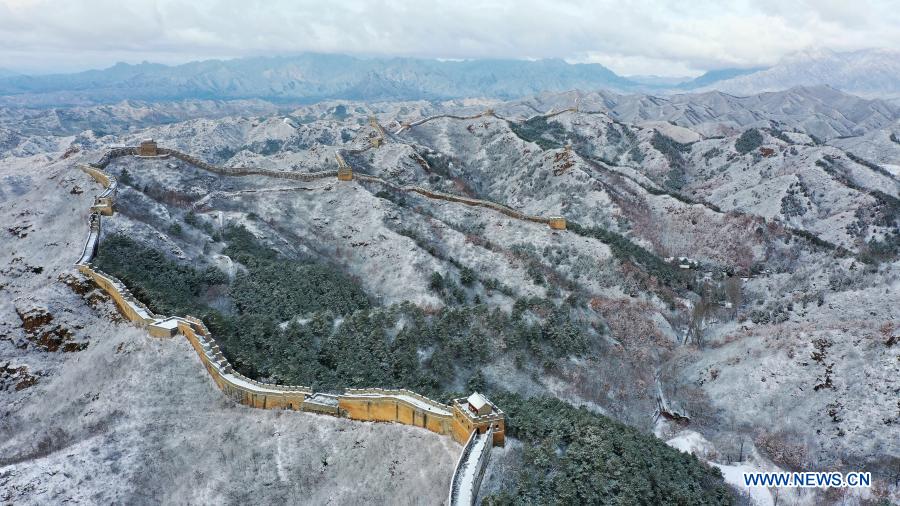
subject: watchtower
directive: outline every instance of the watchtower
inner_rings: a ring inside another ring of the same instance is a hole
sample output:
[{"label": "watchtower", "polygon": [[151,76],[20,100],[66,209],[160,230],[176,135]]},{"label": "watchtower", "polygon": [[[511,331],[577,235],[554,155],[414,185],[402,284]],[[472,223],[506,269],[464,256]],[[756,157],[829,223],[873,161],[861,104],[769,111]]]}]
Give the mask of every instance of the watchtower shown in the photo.
[{"label": "watchtower", "polygon": [[558,216],[553,216],[555,217],[550,217],[548,223],[551,229],[556,230],[566,230],[566,221],[564,217]]},{"label": "watchtower", "polygon": [[141,141],[138,150],[138,156],[144,156],[153,157],[158,156],[158,147],[156,142],[152,139],[146,139]]},{"label": "watchtower", "polygon": [[454,399],[452,403],[452,410],[453,418],[451,424],[451,431],[453,439],[461,444],[465,444],[472,432],[486,433],[493,426],[493,446],[503,446],[505,439],[505,415],[481,393],[474,392],[470,397]]},{"label": "watchtower", "polygon": [[102,215],[107,216],[112,216],[114,213],[113,205],[114,205],[112,197],[106,196],[99,196],[94,198],[94,203],[91,207],[91,212],[96,212]]},{"label": "watchtower", "polygon": [[338,180],[343,181],[350,181],[353,179],[353,175],[352,168],[346,162],[340,153],[335,153],[335,157],[338,164],[338,169],[337,176]]}]

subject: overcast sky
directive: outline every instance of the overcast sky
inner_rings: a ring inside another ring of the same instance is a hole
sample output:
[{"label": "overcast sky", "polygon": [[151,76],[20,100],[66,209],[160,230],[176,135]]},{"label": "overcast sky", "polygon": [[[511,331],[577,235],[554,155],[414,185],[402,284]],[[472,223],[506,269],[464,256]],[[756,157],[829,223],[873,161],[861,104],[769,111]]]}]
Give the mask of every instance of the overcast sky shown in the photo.
[{"label": "overcast sky", "polygon": [[485,0],[469,2],[462,0],[318,0],[233,0],[0,0],[0,68],[38,73],[108,67],[118,61],[180,63],[193,60],[314,51],[379,56],[408,56],[446,58],[563,58],[571,62],[598,62],[621,74],[695,75],[711,69],[771,65],[784,55],[803,50],[825,48],[842,51],[875,47],[900,48],[900,11],[895,0],[754,0],[745,2],[634,0]]}]

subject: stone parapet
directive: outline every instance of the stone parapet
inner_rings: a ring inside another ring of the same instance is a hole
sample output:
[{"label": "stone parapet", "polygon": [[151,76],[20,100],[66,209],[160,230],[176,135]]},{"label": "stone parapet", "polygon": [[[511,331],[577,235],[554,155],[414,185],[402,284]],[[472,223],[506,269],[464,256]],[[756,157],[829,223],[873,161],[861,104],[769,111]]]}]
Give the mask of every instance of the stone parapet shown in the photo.
[{"label": "stone parapet", "polygon": [[408,390],[364,389],[351,389],[338,397],[338,405],[341,412],[350,419],[366,421],[393,422],[421,427],[442,435],[450,434],[452,417],[449,407]]},{"label": "stone parapet", "polygon": [[457,461],[451,483],[448,499],[448,506],[473,506],[476,500],[485,471],[490,458],[490,452],[493,446],[493,430],[489,429],[486,433],[472,432],[465,443],[463,451]]},{"label": "stone parapet", "polygon": [[[345,417],[356,420],[392,422],[421,427],[441,435],[451,435],[454,440],[466,445],[463,458],[458,462],[450,495],[452,505],[455,498],[476,496],[491,446],[504,444],[505,420],[502,412],[493,405],[491,414],[478,416],[461,410],[458,398],[451,407],[406,389],[348,389],[341,395],[314,393],[310,387],[267,384],[251,379],[235,371],[202,321],[194,317],[160,317],[135,298],[121,281],[97,269],[91,264],[98,250],[101,232],[101,214],[112,214],[117,184],[116,178],[102,171],[114,158],[137,154],[136,147],[112,148],[97,163],[79,166],[105,188],[96,198],[90,217],[89,234],[77,264],[78,270],[91,279],[113,299],[120,312],[129,320],[158,337],[171,337],[177,334],[184,335],[196,352],[208,374],[225,395],[244,405],[266,409],[292,409]],[[175,150],[156,148],[156,156],[171,156],[213,173],[236,176],[257,175],[307,181],[340,175],[340,170],[305,174],[257,169],[218,167]],[[427,197],[494,209],[515,218],[553,224],[547,219],[525,215],[505,206],[487,201],[452,195],[414,186],[399,187],[375,176],[359,175],[358,179],[385,185],[396,190],[415,192]],[[476,479],[461,478],[457,481],[461,463],[465,461],[465,469],[476,470]],[[353,173],[338,153],[338,165]]]}]

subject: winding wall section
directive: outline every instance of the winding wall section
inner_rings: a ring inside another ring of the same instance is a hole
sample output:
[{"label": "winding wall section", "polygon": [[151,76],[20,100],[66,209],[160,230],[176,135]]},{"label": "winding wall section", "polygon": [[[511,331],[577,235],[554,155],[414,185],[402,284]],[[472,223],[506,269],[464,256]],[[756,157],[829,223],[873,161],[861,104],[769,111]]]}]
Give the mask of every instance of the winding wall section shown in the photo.
[{"label": "winding wall section", "polygon": [[475,504],[485,470],[489,461],[490,453],[493,446],[493,429],[483,433],[476,431],[472,432],[459,458],[452,478],[448,500],[449,506],[471,506]]},{"label": "winding wall section", "polygon": [[539,113],[529,117],[516,120],[505,118],[497,115],[493,109],[488,109],[480,113],[468,116],[462,116],[450,114],[440,114],[431,116],[412,122],[401,122],[399,128],[393,133],[397,135],[412,128],[440,118],[445,118],[459,120],[471,120],[491,116],[507,122],[528,122],[538,118],[548,119],[562,114],[568,112],[579,113],[577,98],[574,106],[557,111],[551,110],[544,113]]},{"label": "winding wall section", "polygon": [[[490,201],[445,193],[414,185],[397,185],[377,176],[355,174],[351,176],[360,181],[378,184],[399,191],[418,194],[430,199],[447,201],[477,207],[482,207],[494,210],[515,219],[548,225],[555,229],[565,229],[565,219],[558,216],[545,217],[526,214],[502,204]],[[258,175],[275,178],[305,181],[313,181],[325,178],[337,177],[345,181],[349,178],[341,178],[342,171],[349,171],[350,167],[340,152],[336,152],[336,159],[340,170],[303,173],[254,168],[217,166],[175,149],[159,148],[160,156],[171,156],[204,170],[221,175],[230,176],[243,176]],[[115,158],[136,154],[136,147],[110,149],[96,164],[81,167],[107,188],[104,178],[109,179],[115,185],[115,179],[101,171]]]},{"label": "winding wall section", "polygon": [[[408,390],[364,389],[349,389],[339,395],[316,393],[309,387],[267,384],[249,378],[235,371],[202,321],[193,317],[168,317],[157,315],[135,297],[122,282],[94,267],[92,263],[99,249],[102,215],[112,215],[117,184],[116,178],[102,171],[115,157],[137,156],[137,149],[128,147],[109,150],[96,164],[78,166],[103,186],[103,192],[97,196],[91,210],[88,236],[76,266],[81,273],[91,279],[113,299],[120,312],[130,321],[157,337],[170,337],[181,334],[188,340],[216,385],[229,397],[244,405],[265,409],[288,409],[335,415],[365,421],[393,422],[416,426],[458,440],[461,431],[472,431],[454,470],[449,497],[450,504],[471,504],[477,494],[491,448],[495,441],[494,424],[483,431],[471,423],[479,417],[464,417],[459,407],[451,407]],[[338,175],[336,171],[302,174],[289,173],[259,169],[221,168],[177,151],[159,149],[161,156],[172,156],[209,171],[227,175],[260,175],[292,179],[311,180]],[[444,194],[417,187],[400,187],[406,191],[415,191],[429,197],[492,208],[519,219],[529,219],[526,215],[494,203]],[[366,176],[367,180],[395,186],[379,178]],[[498,410],[495,416],[502,419],[503,414]]]}]

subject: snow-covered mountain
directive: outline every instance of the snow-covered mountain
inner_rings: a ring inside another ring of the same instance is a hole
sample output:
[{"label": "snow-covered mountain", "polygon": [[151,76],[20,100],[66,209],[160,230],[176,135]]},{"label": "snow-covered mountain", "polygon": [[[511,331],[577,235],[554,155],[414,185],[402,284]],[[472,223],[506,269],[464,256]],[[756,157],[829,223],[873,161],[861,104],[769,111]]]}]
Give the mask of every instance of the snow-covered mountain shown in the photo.
[{"label": "snow-covered mountain", "polygon": [[703,89],[713,89],[732,94],[744,96],[767,91],[778,91],[797,86],[827,85],[849,93],[869,97],[900,97],[900,51],[889,49],[870,49],[843,53],[826,50],[814,50],[798,53],[785,58],[773,67],[748,74],[712,83]]},{"label": "snow-covered mountain", "polygon": [[198,61],[175,66],[147,63],[133,65],[120,63],[106,69],[67,74],[32,76],[6,74],[0,69],[0,104],[38,106],[109,104],[127,100],[243,99],[254,98],[298,104],[330,99],[363,100],[436,100],[470,97],[486,97],[506,100],[542,93],[578,89],[590,91],[603,90],[624,93],[651,93],[664,95],[689,91],[717,91],[742,96],[797,87],[827,86],[864,97],[897,98],[900,93],[900,50],[873,49],[847,53],[819,50],[792,55],[771,68],[714,70],[692,80],[654,76],[623,77],[600,64],[573,64],[557,59],[535,60],[483,60],[447,61],[413,58],[358,58],[344,55],[306,54],[291,56]]},{"label": "snow-covered mountain", "polygon": [[[221,176],[173,158],[118,158],[105,169],[120,181],[114,216],[104,220],[104,244],[118,232],[180,265],[219,269],[229,277],[248,262],[226,251],[226,224],[239,225],[292,261],[316,261],[356,280],[383,317],[403,306],[422,308],[422,320],[445,314],[446,342],[485,357],[478,367],[449,366],[427,380],[443,388],[467,388],[476,379],[492,389],[556,398],[678,442],[689,432],[709,444],[702,459],[743,468],[806,470],[872,470],[872,500],[898,501],[894,466],[900,450],[897,407],[900,238],[900,113],[897,106],[820,86],[739,97],[720,92],[660,96],[571,91],[508,101],[481,98],[396,102],[330,101],[279,110],[267,102],[188,100],[164,105],[133,101],[86,107],[0,110],[0,273],[0,407],[0,498],[8,502],[51,502],[64,494],[97,502],[243,502],[244,494],[319,502],[387,503],[397,489],[437,503],[446,491],[455,452],[434,437],[294,413],[243,409],[220,397],[184,340],[152,341],[140,330],[110,319],[116,309],[72,269],[96,186],[76,166],[97,160],[110,146],[133,145],[145,137],[219,165],[299,172],[337,170],[335,153],[342,149],[355,174],[353,182],[318,180],[300,185],[281,178]],[[482,490],[491,495],[517,482],[532,449],[511,435],[506,449],[494,451]],[[493,211],[401,190],[406,185],[503,203],[525,214],[566,217],[565,232]],[[387,337],[394,347],[409,343],[409,368],[448,364],[411,320],[396,321]],[[567,343],[583,335],[590,352],[538,358],[543,346]],[[268,357],[280,356],[291,343],[261,332],[257,341]],[[835,504],[828,492],[809,491],[783,504]],[[483,319],[501,326],[470,342],[466,323]],[[235,307],[220,287],[201,292],[224,312]],[[319,328],[311,345],[344,337],[327,329],[348,329],[337,321]],[[523,318],[515,330],[502,327],[508,314]],[[361,353],[354,348],[328,350],[331,357]],[[310,312],[289,315],[314,326]],[[536,326],[564,317],[565,327]],[[358,474],[352,469],[361,459],[372,464]]]},{"label": "snow-covered mountain", "polygon": [[900,119],[900,106],[896,103],[879,99],[865,99],[824,86],[794,88],[782,91],[740,97],[717,91],[672,95],[622,94],[606,91],[588,93],[574,92],[546,94],[521,101],[524,106],[509,113],[530,116],[534,108],[539,110],[562,109],[573,106],[577,95],[580,111],[604,111],[617,120],[629,123],[660,121],[690,128],[706,136],[730,135],[750,127],[773,127],[783,130],[798,129],[821,139],[862,134],[870,130],[892,126]]},{"label": "snow-covered mountain", "polygon": [[194,98],[232,99],[239,98],[260,98],[281,101],[306,102],[332,98],[361,100],[434,99],[477,96],[508,98],[525,96],[544,91],[559,91],[575,88],[594,89],[598,88],[631,89],[636,85],[599,64],[570,64],[558,59],[536,60],[480,60],[448,61],[408,58],[379,58],[365,59],[342,55],[302,54],[289,57],[266,57],[225,60],[209,60],[171,66],[149,63],[134,65],[120,63],[106,69],[70,74],[0,78],[0,95],[6,103],[26,100],[38,104],[110,103],[126,99],[175,100]]}]

